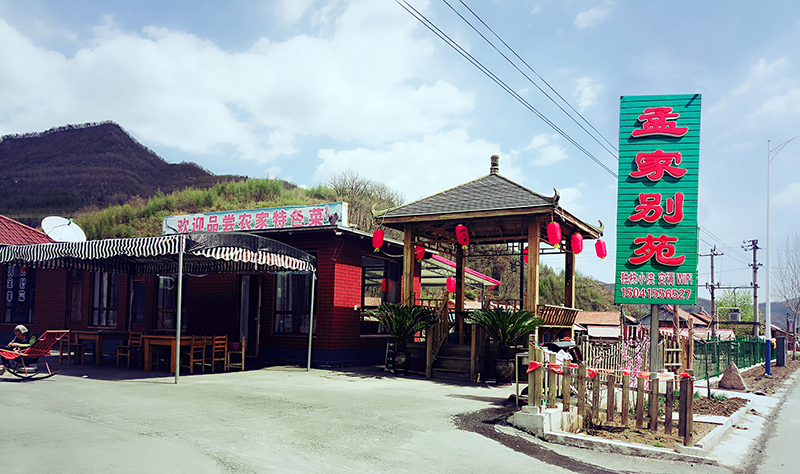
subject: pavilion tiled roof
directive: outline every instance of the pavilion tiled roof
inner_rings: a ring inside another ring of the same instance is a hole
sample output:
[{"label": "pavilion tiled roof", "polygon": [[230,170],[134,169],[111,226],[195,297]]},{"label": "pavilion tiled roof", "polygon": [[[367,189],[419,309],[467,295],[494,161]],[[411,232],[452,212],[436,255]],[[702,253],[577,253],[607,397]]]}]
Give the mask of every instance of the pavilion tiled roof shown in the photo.
[{"label": "pavilion tiled roof", "polygon": [[388,218],[448,214],[547,207],[552,207],[558,198],[544,196],[528,189],[496,173],[488,175],[436,194],[394,209],[389,210],[381,217]]},{"label": "pavilion tiled roof", "polygon": [[30,244],[49,243],[54,242],[51,238],[44,233],[7,217],[0,215],[0,245],[19,245]]}]

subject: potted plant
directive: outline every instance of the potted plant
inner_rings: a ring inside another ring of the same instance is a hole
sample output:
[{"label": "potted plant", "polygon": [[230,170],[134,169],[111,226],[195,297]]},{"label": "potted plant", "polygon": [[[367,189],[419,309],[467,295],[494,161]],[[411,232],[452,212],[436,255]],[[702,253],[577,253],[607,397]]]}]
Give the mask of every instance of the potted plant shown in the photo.
[{"label": "potted plant", "polygon": [[515,363],[509,352],[510,344],[534,330],[544,322],[532,312],[527,310],[517,310],[501,308],[477,310],[467,317],[466,322],[479,326],[485,329],[487,333],[497,344],[497,356],[495,364],[496,383],[501,384],[509,383],[514,375]]},{"label": "potted plant", "polygon": [[395,374],[407,374],[410,363],[410,358],[407,348],[407,343],[412,336],[418,332],[429,327],[437,322],[437,318],[434,312],[428,307],[403,305],[392,303],[385,303],[376,310],[370,312],[371,316],[375,317],[394,338],[395,342],[395,352],[393,362]]}]

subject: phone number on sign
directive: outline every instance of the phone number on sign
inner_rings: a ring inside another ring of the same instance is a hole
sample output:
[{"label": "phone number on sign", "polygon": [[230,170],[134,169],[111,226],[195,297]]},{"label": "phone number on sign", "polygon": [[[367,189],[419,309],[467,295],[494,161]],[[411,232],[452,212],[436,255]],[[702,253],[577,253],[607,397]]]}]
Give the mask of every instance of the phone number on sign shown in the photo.
[{"label": "phone number on sign", "polygon": [[639,298],[662,299],[673,299],[677,300],[684,299],[689,299],[692,292],[691,289],[656,288],[655,288],[654,288],[621,287],[622,298]]}]

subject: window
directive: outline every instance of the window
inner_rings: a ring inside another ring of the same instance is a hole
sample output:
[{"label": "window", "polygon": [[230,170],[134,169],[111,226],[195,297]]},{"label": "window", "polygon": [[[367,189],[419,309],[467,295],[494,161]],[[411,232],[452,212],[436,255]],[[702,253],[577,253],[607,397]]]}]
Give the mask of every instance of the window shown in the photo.
[{"label": "window", "polygon": [[399,263],[370,256],[362,256],[362,308],[376,308],[384,303],[398,303],[400,295],[399,288]]},{"label": "window", "polygon": [[308,334],[309,327],[312,273],[278,273],[276,277],[275,312],[275,325],[274,332],[284,334]]},{"label": "window", "polygon": [[141,324],[144,322],[145,302],[146,281],[136,280],[132,282],[131,310],[130,313],[130,322],[133,324]]},{"label": "window", "polygon": [[[178,288],[176,276],[158,276],[157,312],[156,325],[155,329],[176,329],[177,304]],[[186,305],[183,303],[181,314],[181,329],[185,331],[187,322],[186,313]],[[187,289],[187,281],[184,275],[182,286],[183,300],[185,300]]]},{"label": "window", "polygon": [[35,292],[35,270],[22,266],[7,266],[5,271],[6,279],[4,305],[4,322],[9,323],[33,323]]},{"label": "window", "polygon": [[92,303],[93,308],[91,326],[99,326],[113,327],[117,326],[118,302],[119,275],[102,272],[94,275]]},{"label": "window", "polygon": [[69,269],[68,274],[69,300],[68,313],[69,311],[69,321],[78,322],[81,320],[81,309],[83,286],[83,270],[77,269]]}]

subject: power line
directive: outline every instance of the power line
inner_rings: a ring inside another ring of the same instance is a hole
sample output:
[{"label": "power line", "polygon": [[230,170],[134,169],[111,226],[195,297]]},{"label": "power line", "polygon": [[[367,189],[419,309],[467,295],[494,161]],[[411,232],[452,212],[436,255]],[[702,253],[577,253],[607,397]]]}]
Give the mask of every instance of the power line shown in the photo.
[{"label": "power line", "polygon": [[545,116],[475,58],[445,33],[412,6],[406,0],[395,0],[398,4],[462,56],[514,98],[548,125],[560,135],[616,179],[619,178],[617,174],[582,146],[568,134],[562,130],[554,123]]},{"label": "power line", "polygon": [[481,32],[446,0],[442,0],[448,7],[468,25],[487,43],[532,84],[577,125],[602,147],[616,160],[618,160],[617,151],[616,147],[600,132],[558,92],[540,75],[478,15],[462,0],[458,1],[485,27],[534,74],[576,114],[597,134],[610,145],[612,149],[610,149],[604,144],[551,96],[544,90],[529,76],[507,56],[502,52]]}]

